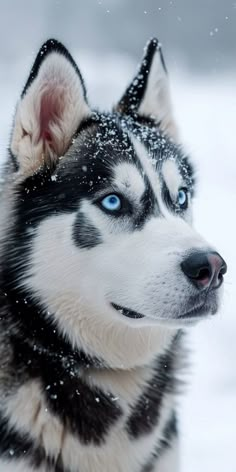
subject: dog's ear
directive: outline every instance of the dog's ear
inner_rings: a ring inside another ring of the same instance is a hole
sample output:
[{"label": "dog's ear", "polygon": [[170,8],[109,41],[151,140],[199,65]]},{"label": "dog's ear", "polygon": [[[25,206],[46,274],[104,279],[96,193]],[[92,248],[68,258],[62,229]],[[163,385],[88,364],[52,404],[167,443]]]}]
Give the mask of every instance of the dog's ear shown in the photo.
[{"label": "dog's ear", "polygon": [[80,72],[75,62],[65,47],[55,40],[48,40],[39,51],[17,107],[14,122],[11,143],[11,152],[15,156],[19,168],[23,173],[32,174],[42,165],[53,166],[59,157],[64,155],[70,144],[73,136],[82,121],[91,114],[86,97],[86,92]]},{"label": "dog's ear", "polygon": [[145,49],[145,53],[136,75],[121,99],[116,108],[118,112],[128,115],[140,115],[140,116],[153,119],[160,128],[168,135],[175,140],[177,140],[177,128],[173,117],[170,97],[169,84],[166,67],[162,53],[160,43],[154,38],[149,41]]}]

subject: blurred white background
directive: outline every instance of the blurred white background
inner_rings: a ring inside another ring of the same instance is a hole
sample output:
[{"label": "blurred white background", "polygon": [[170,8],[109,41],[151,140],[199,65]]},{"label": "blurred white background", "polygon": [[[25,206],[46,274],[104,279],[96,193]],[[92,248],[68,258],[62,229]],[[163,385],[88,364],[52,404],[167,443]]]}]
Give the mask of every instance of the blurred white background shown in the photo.
[{"label": "blurred white background", "polygon": [[175,113],[186,148],[192,155],[198,171],[198,191],[195,203],[195,225],[202,234],[216,246],[228,263],[229,270],[226,280],[223,306],[218,316],[203,323],[189,332],[187,342],[191,352],[190,357],[191,362],[185,396],[180,399],[180,411],[182,472],[211,472],[236,472],[235,442],[236,438],[236,255],[235,247],[236,239],[235,209],[236,205],[236,56],[236,3],[228,0],[98,0],[3,0],[0,4],[0,163],[5,158],[14,107],[28,74],[35,55],[42,42],[49,37],[55,37],[65,43],[77,61],[87,84],[88,92],[91,103],[102,108],[109,106],[117,100],[134,73],[145,43],[150,36],[157,36],[162,42],[171,81]]}]

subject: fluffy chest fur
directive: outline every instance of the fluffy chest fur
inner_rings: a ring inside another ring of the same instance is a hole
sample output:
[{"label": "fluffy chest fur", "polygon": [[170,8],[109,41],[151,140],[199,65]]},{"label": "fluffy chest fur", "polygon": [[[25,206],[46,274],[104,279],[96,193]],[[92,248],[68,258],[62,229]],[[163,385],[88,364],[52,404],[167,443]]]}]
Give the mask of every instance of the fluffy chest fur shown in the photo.
[{"label": "fluffy chest fur", "polygon": [[[168,349],[148,366],[127,370],[113,370],[91,365],[92,359],[88,359],[81,353],[80,358],[70,358],[62,353],[55,357],[37,345],[31,346],[12,337],[12,346],[6,359],[5,375],[8,380],[1,394],[1,412],[0,451],[5,471],[10,465],[10,459],[15,458],[25,472],[36,470],[49,471],[91,472],[95,470],[141,472],[155,470],[156,464],[172,454],[177,432],[175,415],[176,373],[180,362],[181,340],[178,334],[173,338]],[[9,374],[13,366],[18,375],[11,378]]]}]

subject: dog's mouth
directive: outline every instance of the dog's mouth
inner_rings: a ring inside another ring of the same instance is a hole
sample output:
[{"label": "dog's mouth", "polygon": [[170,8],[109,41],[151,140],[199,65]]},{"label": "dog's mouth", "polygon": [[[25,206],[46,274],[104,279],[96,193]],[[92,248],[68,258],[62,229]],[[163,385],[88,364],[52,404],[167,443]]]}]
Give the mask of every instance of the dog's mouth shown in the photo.
[{"label": "dog's mouth", "polygon": [[129,318],[136,319],[140,319],[145,317],[146,316],[142,314],[128,308],[124,307],[121,306],[114,303],[111,303],[112,306],[122,315]]},{"label": "dog's mouth", "polygon": [[121,315],[131,319],[141,319],[146,318],[154,320],[159,322],[184,321],[184,320],[188,321],[192,321],[203,318],[210,314],[213,315],[217,312],[218,307],[217,302],[209,303],[205,300],[200,304],[194,305],[182,313],[177,315],[176,317],[163,319],[165,318],[159,319],[155,317],[152,317],[145,315],[126,307],[124,307],[115,303],[111,303],[112,307],[121,314]]}]

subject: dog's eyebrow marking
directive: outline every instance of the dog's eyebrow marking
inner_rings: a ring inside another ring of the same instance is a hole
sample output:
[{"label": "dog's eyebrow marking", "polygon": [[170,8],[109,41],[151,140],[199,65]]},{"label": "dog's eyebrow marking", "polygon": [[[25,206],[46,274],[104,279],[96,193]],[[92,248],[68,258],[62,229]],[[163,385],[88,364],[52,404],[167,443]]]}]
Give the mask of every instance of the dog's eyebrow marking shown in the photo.
[{"label": "dog's eyebrow marking", "polygon": [[180,187],[181,187],[182,182],[182,178],[177,166],[177,165],[174,160],[169,159],[164,162],[162,166],[162,175],[168,190],[171,196],[176,196]]},{"label": "dog's eyebrow marking", "polygon": [[123,192],[129,197],[135,200],[139,201],[144,193],[146,188],[144,180],[138,169],[134,166],[136,165],[126,162],[124,162],[117,165],[114,169],[114,182],[119,189]]},{"label": "dog's eyebrow marking", "polygon": [[151,157],[148,153],[148,151],[144,145],[137,138],[133,136],[130,136],[133,146],[144,173],[148,179],[154,195],[159,203],[160,203],[161,197],[161,184],[159,176],[152,164]]}]

